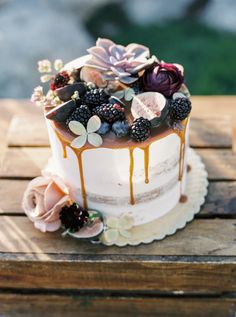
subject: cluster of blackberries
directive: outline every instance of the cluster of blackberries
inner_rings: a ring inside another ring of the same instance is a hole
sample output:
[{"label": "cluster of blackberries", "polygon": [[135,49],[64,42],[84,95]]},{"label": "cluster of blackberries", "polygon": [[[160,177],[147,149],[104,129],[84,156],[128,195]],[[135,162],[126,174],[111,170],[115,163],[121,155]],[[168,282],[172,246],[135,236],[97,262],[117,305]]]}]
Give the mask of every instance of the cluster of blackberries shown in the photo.
[{"label": "cluster of blackberries", "polygon": [[[102,135],[104,135],[111,131],[118,137],[122,137],[130,135],[131,139],[137,142],[143,142],[151,135],[151,123],[149,120],[142,117],[135,119],[130,126],[126,120],[125,115],[125,109],[123,104],[116,99],[107,95],[104,89],[87,86],[85,90],[86,92],[76,100],[76,109],[72,111],[67,119],[66,123],[68,126],[70,121],[80,121],[85,127],[89,120],[93,115],[97,115],[101,119],[102,123],[100,128],[97,132]],[[191,102],[186,98],[177,98],[169,102],[169,118],[172,123],[184,120],[189,114],[191,110]],[[64,85],[68,82],[68,78],[66,72],[61,72],[56,77],[53,83],[54,87],[60,87]],[[138,84],[132,88],[139,89]]]}]

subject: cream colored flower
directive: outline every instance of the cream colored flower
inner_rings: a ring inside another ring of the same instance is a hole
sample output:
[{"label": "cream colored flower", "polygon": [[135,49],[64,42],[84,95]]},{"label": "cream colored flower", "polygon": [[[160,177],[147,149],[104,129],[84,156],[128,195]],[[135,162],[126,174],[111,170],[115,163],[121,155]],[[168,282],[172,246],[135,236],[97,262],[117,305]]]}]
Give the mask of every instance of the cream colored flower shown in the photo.
[{"label": "cream colored flower", "polygon": [[70,121],[69,124],[69,128],[75,135],[79,135],[71,142],[71,146],[74,148],[79,148],[83,147],[86,143],[87,141],[92,145],[95,147],[100,147],[103,142],[102,138],[99,134],[95,133],[99,129],[101,125],[101,121],[100,119],[97,115],[93,115],[89,120],[87,124],[87,130],[83,125],[83,124],[77,121]]},{"label": "cream colored flower", "polygon": [[36,88],[35,86],[33,93],[31,97],[31,102],[35,103],[38,106],[42,106],[45,99],[45,97],[43,91],[43,87],[41,86],[37,86]]},{"label": "cream colored flower", "polygon": [[51,62],[49,60],[45,59],[44,60],[38,61],[38,71],[41,73],[50,73],[52,71],[51,66]]},{"label": "cream colored flower", "polygon": [[129,231],[134,225],[134,217],[129,214],[123,213],[119,218],[113,217],[108,218],[106,222],[106,228],[103,235],[103,240],[108,243],[112,243],[114,242],[121,236],[128,239],[131,237],[131,232]]},{"label": "cream colored flower", "polygon": [[63,67],[63,61],[60,59],[56,59],[54,62],[54,68],[56,71],[60,71]]}]

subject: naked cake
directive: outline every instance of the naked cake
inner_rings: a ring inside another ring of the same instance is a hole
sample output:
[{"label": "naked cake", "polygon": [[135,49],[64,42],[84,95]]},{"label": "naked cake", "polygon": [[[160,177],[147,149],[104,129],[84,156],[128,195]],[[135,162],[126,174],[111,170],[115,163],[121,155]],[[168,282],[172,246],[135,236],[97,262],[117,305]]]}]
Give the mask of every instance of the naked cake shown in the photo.
[{"label": "naked cake", "polygon": [[23,208],[36,227],[42,231],[54,231],[64,228],[64,233],[79,238],[85,238],[112,243],[120,235],[129,240],[132,236],[130,229],[151,223],[169,213],[179,202],[184,203],[188,198],[186,194],[186,184],[189,128],[191,105],[189,92],[184,82],[184,70],[182,65],[167,63],[150,54],[149,49],[142,45],[132,43],[126,46],[116,44],[111,40],[99,38],[95,46],[88,49],[88,54],[72,61],[65,65],[58,59],[54,63],[55,72],[49,60],[40,61],[38,65],[42,82],[50,81],[50,90],[45,95],[41,86],[36,87],[32,96],[32,101],[42,107],[48,130],[52,155],[46,168],[42,171],[42,175],[31,181],[23,197]]}]

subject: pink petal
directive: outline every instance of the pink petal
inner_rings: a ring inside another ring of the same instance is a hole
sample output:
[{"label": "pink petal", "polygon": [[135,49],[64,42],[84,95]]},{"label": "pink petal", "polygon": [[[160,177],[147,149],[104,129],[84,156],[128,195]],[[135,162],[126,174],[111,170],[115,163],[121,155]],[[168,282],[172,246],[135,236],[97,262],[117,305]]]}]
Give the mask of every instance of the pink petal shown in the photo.
[{"label": "pink petal", "polygon": [[42,232],[52,232],[56,231],[60,228],[61,224],[61,221],[59,220],[49,223],[47,223],[41,220],[34,222],[34,224],[35,228],[39,229]]},{"label": "pink petal", "polygon": [[95,57],[99,60],[106,63],[109,61],[109,56],[107,52],[103,48],[99,47],[92,47],[88,49],[88,51],[91,55]]},{"label": "pink petal", "polygon": [[52,209],[55,205],[64,195],[63,191],[53,182],[51,182],[47,187],[45,191],[44,200],[45,209],[48,210]]},{"label": "pink petal", "polygon": [[98,38],[96,42],[96,46],[97,46],[104,48],[108,53],[110,46],[114,45],[114,42],[108,39],[102,38]]}]

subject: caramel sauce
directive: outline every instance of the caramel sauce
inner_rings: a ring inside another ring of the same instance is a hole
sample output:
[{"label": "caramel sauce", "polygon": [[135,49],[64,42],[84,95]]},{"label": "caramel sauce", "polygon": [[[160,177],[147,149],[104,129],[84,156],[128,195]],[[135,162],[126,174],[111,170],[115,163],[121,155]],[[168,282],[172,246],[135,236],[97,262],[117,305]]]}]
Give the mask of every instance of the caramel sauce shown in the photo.
[{"label": "caramel sauce", "polygon": [[145,179],[145,183],[148,184],[149,182],[149,150],[150,144],[144,148],[142,148],[144,152],[144,163]]},{"label": "caramel sauce", "polygon": [[[135,202],[133,188],[134,159],[133,153],[134,149],[139,148],[144,151],[144,160],[145,182],[147,185],[149,182],[149,153],[150,145],[155,141],[169,135],[174,133],[178,135],[180,139],[179,167],[178,178],[180,182],[180,198],[182,194],[181,184],[182,185],[183,170],[184,166],[185,141],[186,128],[188,122],[188,118],[183,121],[184,127],[182,131],[177,131],[167,127],[167,126],[160,127],[157,129],[153,129],[149,138],[140,145],[128,138],[123,138],[118,140],[112,133],[105,137],[101,146],[102,148],[125,149],[129,149],[130,163],[129,172],[130,194],[130,204],[134,206]],[[82,154],[85,150],[94,149],[94,147],[88,143],[81,149],[72,148],[70,144],[75,136],[62,125],[56,122],[52,122],[52,127],[54,131],[62,146],[63,158],[67,158],[67,152],[66,148],[67,146],[72,149],[75,154],[77,158],[80,175],[81,190],[84,208],[87,208],[87,201],[86,188],[84,178],[83,167]]]},{"label": "caramel sauce", "polygon": [[130,204],[133,205],[135,204],[133,190],[133,179],[134,163],[134,159],[133,154],[134,148],[130,148],[129,150],[130,160],[130,173],[129,177],[130,189]]},{"label": "caramel sauce", "polygon": [[189,198],[185,195],[181,195],[179,201],[181,203],[186,203],[188,199]]}]

